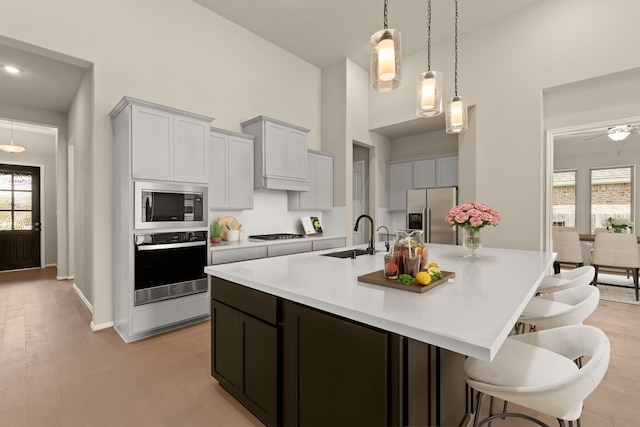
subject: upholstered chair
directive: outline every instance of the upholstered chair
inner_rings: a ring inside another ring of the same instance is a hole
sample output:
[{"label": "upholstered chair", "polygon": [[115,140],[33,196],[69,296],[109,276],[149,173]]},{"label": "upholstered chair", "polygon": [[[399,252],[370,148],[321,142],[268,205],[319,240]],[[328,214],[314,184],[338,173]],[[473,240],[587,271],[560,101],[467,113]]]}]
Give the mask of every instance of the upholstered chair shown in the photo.
[{"label": "upholstered chair", "polygon": [[578,232],[574,230],[567,230],[566,227],[555,227],[552,231],[552,235],[553,251],[558,254],[555,262],[554,263],[554,273],[556,274],[560,273],[560,268],[562,264],[569,264],[578,267],[584,265],[584,261]]},{"label": "upholstered chair", "polygon": [[537,290],[537,294],[542,294],[560,291],[566,289],[587,285],[592,283],[595,275],[595,267],[588,265],[569,270],[543,278]]},{"label": "upholstered chair", "polygon": [[598,272],[600,268],[604,268],[621,269],[632,273],[635,290],[636,301],[639,301],[639,295],[638,274],[640,267],[640,254],[636,235],[632,234],[614,233],[599,233],[595,235],[591,260],[591,265],[595,267],[594,284],[598,284]]}]

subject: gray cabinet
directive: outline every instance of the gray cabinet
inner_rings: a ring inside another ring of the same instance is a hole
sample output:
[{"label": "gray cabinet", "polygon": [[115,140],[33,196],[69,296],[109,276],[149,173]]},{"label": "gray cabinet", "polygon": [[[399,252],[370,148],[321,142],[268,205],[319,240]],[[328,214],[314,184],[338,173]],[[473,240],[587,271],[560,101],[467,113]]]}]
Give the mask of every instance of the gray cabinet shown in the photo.
[{"label": "gray cabinet", "polygon": [[198,115],[126,97],[111,111],[114,118],[123,114],[127,115],[126,125],[130,127],[129,140],[131,159],[131,178],[183,182],[208,183],[207,146],[209,128],[212,118]]},{"label": "gray cabinet", "polygon": [[403,161],[391,162],[387,164],[388,211],[402,211],[406,210],[406,191],[412,189],[428,188],[451,187],[457,186],[458,182],[458,156],[449,156],[445,157],[422,159],[407,161]]},{"label": "gray cabinet", "polygon": [[211,251],[211,264],[214,265],[243,261],[254,259],[264,258],[267,257],[267,246],[257,246],[255,247],[240,247],[236,249],[229,249],[225,250]]},{"label": "gray cabinet", "polygon": [[268,189],[306,191],[310,189],[307,173],[307,138],[308,130],[303,128],[263,116],[259,116],[241,124],[244,132],[255,136],[254,155],[254,187],[260,189]]},{"label": "gray cabinet", "polygon": [[335,238],[319,240],[312,240],[312,250],[315,251],[343,247],[346,245],[346,238],[342,237],[338,237],[340,238]]},{"label": "gray cabinet", "polygon": [[310,183],[310,190],[304,192],[288,191],[288,206],[289,210],[331,210],[333,207],[333,156],[310,150],[307,154],[307,167],[308,179]]},{"label": "gray cabinet", "polygon": [[296,242],[273,245],[268,246],[267,252],[267,256],[270,257],[286,255],[308,252],[312,250],[312,241],[302,241],[300,242]]},{"label": "gray cabinet", "polygon": [[437,174],[437,187],[452,187],[458,185],[458,156],[452,156],[450,157],[445,157],[436,159],[437,163],[437,168],[436,166]]},{"label": "gray cabinet", "polygon": [[209,207],[213,209],[240,210],[253,208],[253,190],[254,186],[253,171],[253,152],[254,136],[215,129],[211,129],[210,137],[209,164],[210,169],[209,184]]},{"label": "gray cabinet", "polygon": [[423,159],[425,160],[414,161],[412,165],[413,175],[413,189],[424,188],[431,188],[436,187],[436,159]]},{"label": "gray cabinet", "polygon": [[396,163],[387,165],[388,189],[389,211],[402,211],[406,210],[406,191],[412,189],[412,162],[405,162],[401,163]]}]

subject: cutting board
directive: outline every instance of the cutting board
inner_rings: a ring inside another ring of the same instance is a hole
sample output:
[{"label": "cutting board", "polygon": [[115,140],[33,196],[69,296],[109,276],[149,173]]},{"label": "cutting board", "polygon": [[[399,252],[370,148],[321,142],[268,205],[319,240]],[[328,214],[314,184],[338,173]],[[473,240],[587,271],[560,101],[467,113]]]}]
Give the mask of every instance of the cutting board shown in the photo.
[{"label": "cutting board", "polygon": [[399,283],[394,280],[384,278],[384,270],[380,270],[360,276],[358,276],[358,281],[404,290],[418,293],[422,293],[435,287],[447,282],[447,281],[455,276],[455,272],[442,271],[444,278],[439,280],[433,281],[427,285],[420,285],[416,283],[408,285]]}]

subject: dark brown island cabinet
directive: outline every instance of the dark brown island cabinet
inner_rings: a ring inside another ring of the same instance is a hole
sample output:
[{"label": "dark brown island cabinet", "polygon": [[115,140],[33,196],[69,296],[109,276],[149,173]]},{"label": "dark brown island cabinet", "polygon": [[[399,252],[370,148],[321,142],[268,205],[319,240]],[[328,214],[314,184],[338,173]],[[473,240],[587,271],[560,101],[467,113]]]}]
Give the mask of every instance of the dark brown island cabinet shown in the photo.
[{"label": "dark brown island cabinet", "polygon": [[[268,426],[300,427],[329,426],[389,426],[412,425],[420,418],[410,414],[410,401],[420,396],[419,412],[424,413],[423,423],[441,424],[440,390],[436,391],[425,382],[422,393],[409,377],[410,354],[417,352],[428,354],[427,360],[434,360],[426,366],[416,366],[417,371],[424,370],[425,377],[440,377],[440,350],[395,334],[368,326],[215,277],[211,277],[212,313],[211,341],[212,376],[231,394]],[[465,413],[465,392],[464,377],[457,376],[456,381],[436,381],[437,387],[455,389],[463,403],[455,409],[453,418]]]}]

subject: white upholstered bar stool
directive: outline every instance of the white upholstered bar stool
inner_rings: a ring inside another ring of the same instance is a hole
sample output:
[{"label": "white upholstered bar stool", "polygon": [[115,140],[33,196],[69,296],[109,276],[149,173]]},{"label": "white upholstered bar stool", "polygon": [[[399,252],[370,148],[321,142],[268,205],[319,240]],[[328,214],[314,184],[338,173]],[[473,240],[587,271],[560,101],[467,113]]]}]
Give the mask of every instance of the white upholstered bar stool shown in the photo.
[{"label": "white upholstered bar stool", "polygon": [[[464,368],[468,385],[478,392],[476,401],[474,423],[476,427],[500,418],[514,417],[527,419],[541,426],[549,426],[543,422],[528,415],[512,412],[492,414],[480,421],[480,411],[483,395],[489,395],[533,410],[556,418],[560,426],[564,426],[567,420],[571,426],[577,419],[578,427],[584,400],[599,384],[608,367],[610,355],[610,345],[607,337],[600,329],[585,325],[573,325],[508,337],[496,355],[494,360],[490,362],[469,357],[465,362]],[[584,356],[587,362],[579,367],[574,361]]]},{"label": "white upholstered bar stool", "polygon": [[578,232],[574,229],[570,230],[565,227],[554,227],[552,231],[552,235],[553,251],[557,253],[557,257],[553,265],[555,274],[560,273],[560,268],[561,264],[570,264],[579,267],[584,265],[584,261]]},{"label": "white upholstered bar stool", "polygon": [[530,330],[541,328],[546,329],[559,327],[569,325],[579,325],[594,312],[598,305],[599,301],[599,291],[597,287],[593,286],[583,285],[584,286],[574,287],[556,292],[533,297],[529,302],[523,311],[518,321],[516,329],[520,333],[525,331],[525,325],[530,325]]},{"label": "white upholstered bar stool", "polygon": [[593,283],[597,285],[598,271],[600,267],[619,269],[632,272],[635,289],[636,302],[639,300],[639,287],[638,278],[640,266],[640,255],[637,238],[635,234],[612,233],[597,233],[594,238],[593,251],[591,257],[591,264],[595,269],[595,273]]},{"label": "white upholstered bar stool", "polygon": [[542,294],[560,291],[566,289],[590,284],[593,282],[595,274],[595,267],[588,265],[569,270],[543,278],[537,290],[537,293]]}]

